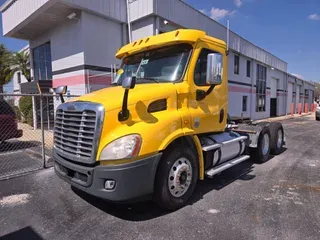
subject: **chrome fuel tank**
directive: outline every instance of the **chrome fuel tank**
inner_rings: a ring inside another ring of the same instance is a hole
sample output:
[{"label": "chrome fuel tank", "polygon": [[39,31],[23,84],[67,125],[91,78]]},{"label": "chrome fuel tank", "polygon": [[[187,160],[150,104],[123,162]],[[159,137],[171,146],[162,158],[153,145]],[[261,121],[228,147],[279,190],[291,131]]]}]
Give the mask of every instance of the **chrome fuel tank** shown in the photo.
[{"label": "chrome fuel tank", "polygon": [[222,145],[218,148],[213,150],[211,167],[218,165],[237,157],[243,154],[243,153],[245,149],[245,141],[242,139],[238,141],[236,139],[242,137],[238,133],[230,131],[231,132],[225,132],[218,134],[214,134],[201,137],[200,140],[203,146],[206,146],[216,144],[220,144]]}]

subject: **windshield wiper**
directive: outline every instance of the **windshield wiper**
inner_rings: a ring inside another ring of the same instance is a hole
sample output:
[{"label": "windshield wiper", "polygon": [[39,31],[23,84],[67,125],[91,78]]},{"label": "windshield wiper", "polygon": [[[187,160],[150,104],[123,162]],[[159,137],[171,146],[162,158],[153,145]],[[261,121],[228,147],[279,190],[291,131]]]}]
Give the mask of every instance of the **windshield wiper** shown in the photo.
[{"label": "windshield wiper", "polygon": [[137,79],[141,80],[139,79],[144,80],[149,80],[153,81],[157,83],[159,83],[159,82],[156,78],[148,77],[141,77]]}]

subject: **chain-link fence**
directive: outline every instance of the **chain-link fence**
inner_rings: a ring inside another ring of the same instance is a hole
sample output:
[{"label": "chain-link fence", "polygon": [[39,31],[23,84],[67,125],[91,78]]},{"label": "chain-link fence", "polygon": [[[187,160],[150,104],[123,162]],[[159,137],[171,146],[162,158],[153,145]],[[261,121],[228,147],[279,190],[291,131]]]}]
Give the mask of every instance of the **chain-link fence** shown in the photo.
[{"label": "chain-link fence", "polygon": [[[29,172],[53,166],[52,153],[54,142],[54,135],[53,137],[55,114],[55,110],[61,102],[59,96],[48,94],[0,94],[0,180],[23,174]],[[72,95],[68,95],[64,97],[67,100],[78,96]]]}]

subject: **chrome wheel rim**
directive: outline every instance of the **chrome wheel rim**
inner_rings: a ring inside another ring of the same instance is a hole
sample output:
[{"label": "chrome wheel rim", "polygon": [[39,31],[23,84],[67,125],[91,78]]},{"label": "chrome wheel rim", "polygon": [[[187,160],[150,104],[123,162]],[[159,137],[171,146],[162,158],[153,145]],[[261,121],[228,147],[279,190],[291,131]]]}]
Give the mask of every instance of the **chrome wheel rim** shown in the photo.
[{"label": "chrome wheel rim", "polygon": [[262,147],[262,151],[263,155],[266,155],[268,153],[269,147],[269,138],[268,134],[264,134],[263,138]]},{"label": "chrome wheel rim", "polygon": [[281,148],[282,144],[283,136],[282,131],[280,128],[278,131],[277,148]]},{"label": "chrome wheel rim", "polygon": [[172,165],[168,178],[168,186],[171,194],[175,197],[180,197],[186,193],[190,186],[192,178],[192,167],[190,161],[186,158],[180,158]]}]

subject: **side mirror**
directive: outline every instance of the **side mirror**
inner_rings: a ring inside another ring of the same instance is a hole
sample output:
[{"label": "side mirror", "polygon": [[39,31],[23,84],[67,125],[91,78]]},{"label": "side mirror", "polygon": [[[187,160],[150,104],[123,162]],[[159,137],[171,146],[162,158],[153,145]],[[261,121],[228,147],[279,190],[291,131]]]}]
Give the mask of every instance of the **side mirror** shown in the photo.
[{"label": "side mirror", "polygon": [[206,83],[209,85],[219,85],[222,83],[223,65],[223,55],[219,53],[212,53],[207,55],[207,68]]},{"label": "side mirror", "polygon": [[118,120],[120,121],[124,121],[128,119],[130,114],[128,108],[128,98],[129,90],[134,88],[136,83],[136,77],[134,76],[132,77],[127,77],[123,80],[122,85],[122,86],[125,90],[123,100],[122,106],[122,110],[119,112],[118,116]]},{"label": "side mirror", "polygon": [[55,89],[55,93],[60,96],[61,102],[63,103],[65,102],[63,96],[63,95],[67,93],[67,87],[66,85],[64,86],[60,86]]},{"label": "side mirror", "polygon": [[59,95],[63,95],[67,93],[67,86],[60,86],[55,89],[55,93]]},{"label": "side mirror", "polygon": [[135,77],[127,77],[123,80],[122,85],[122,87],[125,89],[133,89],[135,87],[136,79]]}]

